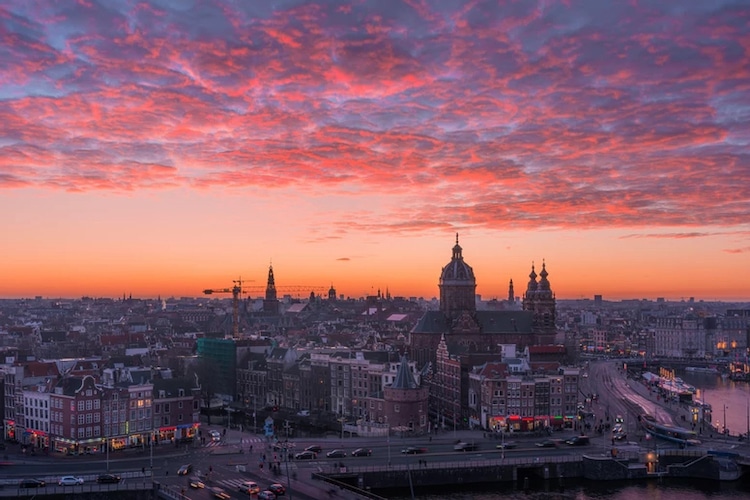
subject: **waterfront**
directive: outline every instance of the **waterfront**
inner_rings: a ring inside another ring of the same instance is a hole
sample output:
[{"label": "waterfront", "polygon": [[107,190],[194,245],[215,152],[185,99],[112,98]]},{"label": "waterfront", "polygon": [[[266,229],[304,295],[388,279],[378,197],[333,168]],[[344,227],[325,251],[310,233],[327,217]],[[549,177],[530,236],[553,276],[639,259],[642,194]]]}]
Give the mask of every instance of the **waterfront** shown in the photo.
[{"label": "waterfront", "polygon": [[[467,491],[457,487],[448,489],[442,488],[440,492],[419,491],[415,490],[414,498],[422,500],[491,500],[510,497],[520,500],[572,499],[579,500],[597,499],[618,500],[716,500],[748,498],[750,494],[750,482],[746,479],[737,482],[725,483],[698,481],[680,481],[652,480],[634,483],[612,482],[614,483],[588,482],[582,484],[566,485],[561,489],[556,486],[526,490],[511,486],[499,487],[480,487]],[[408,494],[390,495],[383,495],[387,498],[395,500],[408,500],[413,497]]]},{"label": "waterfront", "polygon": [[728,378],[723,378],[717,375],[684,371],[678,374],[684,381],[696,387],[704,400],[712,406],[713,418],[713,423],[723,429],[724,424],[724,409],[726,405],[726,426],[732,434],[736,434],[748,432],[748,416],[750,400],[750,383],[742,381],[734,381]]}]

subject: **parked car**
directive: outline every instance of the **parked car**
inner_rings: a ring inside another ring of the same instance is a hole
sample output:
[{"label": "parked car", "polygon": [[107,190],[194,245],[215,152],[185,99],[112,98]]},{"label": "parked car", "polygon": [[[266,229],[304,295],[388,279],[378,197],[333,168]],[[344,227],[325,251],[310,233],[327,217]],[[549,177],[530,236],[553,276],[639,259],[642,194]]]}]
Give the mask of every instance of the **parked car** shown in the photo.
[{"label": "parked car", "polygon": [[19,484],[19,488],[36,488],[45,487],[46,485],[45,481],[37,479],[23,479]]},{"label": "parked car", "polygon": [[304,451],[311,451],[315,453],[321,453],[322,451],[322,447],[318,445],[312,445],[305,448]]},{"label": "parked car", "polygon": [[263,490],[265,491],[261,491],[258,495],[258,500],[275,500],[276,496],[272,491],[268,490]]},{"label": "parked car", "polygon": [[192,473],[192,465],[190,464],[186,464],[184,465],[183,465],[178,469],[177,474],[181,476],[186,475],[188,475],[191,471]]},{"label": "parked car", "polygon": [[358,448],[352,452],[352,457],[372,456],[372,449]]},{"label": "parked car", "polygon": [[205,484],[202,479],[196,476],[193,476],[189,478],[189,486],[192,488],[197,489],[201,489],[205,488]]},{"label": "parked car", "polygon": [[518,444],[517,442],[511,441],[507,441],[496,445],[497,450],[498,449],[512,449],[517,448]]},{"label": "parked car", "polygon": [[401,450],[402,455],[403,454],[420,454],[427,453],[427,448],[419,447],[408,447],[406,448]]},{"label": "parked car", "polygon": [[545,440],[534,444],[538,447],[547,448],[553,448],[558,446],[558,441],[549,439],[550,440]]},{"label": "parked car", "polygon": [[582,436],[575,436],[565,441],[566,444],[573,446],[581,446],[588,445],[590,442],[589,438],[590,437],[581,435]]},{"label": "parked car", "polygon": [[340,449],[335,449],[325,454],[329,458],[345,458],[347,455],[345,451]]},{"label": "parked car", "polygon": [[310,411],[308,410],[300,410],[297,414],[297,416],[306,417],[310,416]]},{"label": "parked car", "polygon": [[454,451],[475,451],[478,449],[478,445],[474,443],[460,442],[454,445]]},{"label": "parked car", "polygon": [[252,481],[243,481],[239,486],[239,491],[250,495],[254,495],[260,492],[260,488],[258,484]]},{"label": "parked car", "polygon": [[303,460],[317,459],[317,455],[315,452],[307,450],[296,454],[294,459]]},{"label": "parked car", "polygon": [[111,474],[100,474],[97,478],[96,482],[100,484],[115,484],[121,482],[121,477],[117,475]]},{"label": "parked car", "polygon": [[227,500],[231,499],[231,495],[229,494],[223,489],[219,487],[211,487],[210,490],[212,496],[221,500]]},{"label": "parked car", "polygon": [[221,434],[219,431],[215,430],[210,430],[209,433],[209,435],[213,441],[220,441],[221,439]]},{"label": "parked car", "polygon": [[278,483],[274,483],[270,485],[269,484],[268,491],[270,491],[275,494],[274,495],[278,496],[286,494],[285,493],[285,488],[282,484]]},{"label": "parked car", "polygon": [[73,486],[83,484],[84,481],[83,478],[74,476],[63,476],[58,480],[58,485],[63,486]]}]

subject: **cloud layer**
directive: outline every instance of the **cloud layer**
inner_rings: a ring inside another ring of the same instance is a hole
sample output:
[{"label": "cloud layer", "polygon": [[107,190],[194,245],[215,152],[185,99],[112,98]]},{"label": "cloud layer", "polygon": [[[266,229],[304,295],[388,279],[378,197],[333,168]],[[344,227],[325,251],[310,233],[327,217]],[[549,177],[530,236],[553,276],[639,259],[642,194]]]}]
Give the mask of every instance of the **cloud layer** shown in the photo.
[{"label": "cloud layer", "polygon": [[[125,192],[165,189],[293,189],[314,196],[356,197],[365,194],[391,200],[392,213],[364,213],[343,225],[375,231],[413,232],[455,226],[497,228],[742,225],[750,212],[750,115],[750,10],[745,0],[701,2],[646,0],[632,2],[588,0],[562,2],[429,0],[332,2],[104,1],[57,2],[10,0],[0,10],[0,188],[42,187],[56,190]],[[676,238],[700,237],[689,229]]]}]

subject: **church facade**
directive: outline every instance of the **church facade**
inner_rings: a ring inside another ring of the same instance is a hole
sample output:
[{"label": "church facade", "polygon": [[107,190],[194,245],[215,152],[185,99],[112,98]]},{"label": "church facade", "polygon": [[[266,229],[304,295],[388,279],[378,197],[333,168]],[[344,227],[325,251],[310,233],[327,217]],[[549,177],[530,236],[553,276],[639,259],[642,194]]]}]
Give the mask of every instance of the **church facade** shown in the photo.
[{"label": "church facade", "polygon": [[554,294],[551,289],[545,263],[538,276],[533,265],[522,301],[522,310],[476,310],[476,280],[473,269],[465,262],[457,235],[450,262],[442,269],[439,281],[440,299],[440,310],[425,312],[410,333],[410,357],[417,362],[417,366],[422,367],[428,363],[435,368],[438,346],[442,338],[451,351],[490,355],[494,353],[500,355],[500,344],[515,344],[519,350],[535,345],[548,345],[554,343],[556,307]]}]

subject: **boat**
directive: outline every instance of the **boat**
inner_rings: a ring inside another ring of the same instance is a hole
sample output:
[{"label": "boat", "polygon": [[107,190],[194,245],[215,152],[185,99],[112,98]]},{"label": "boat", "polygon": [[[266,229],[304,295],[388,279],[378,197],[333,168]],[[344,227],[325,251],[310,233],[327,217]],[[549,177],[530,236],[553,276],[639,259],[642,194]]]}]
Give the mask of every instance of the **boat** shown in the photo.
[{"label": "boat", "polygon": [[658,423],[653,416],[646,414],[640,415],[641,424],[645,431],[654,436],[663,439],[685,446],[697,446],[702,443],[697,439],[697,435],[694,431],[672,425]]},{"label": "boat", "polygon": [[712,374],[716,375],[719,374],[719,370],[714,367],[701,367],[689,366],[685,368],[685,371],[695,373]]}]

